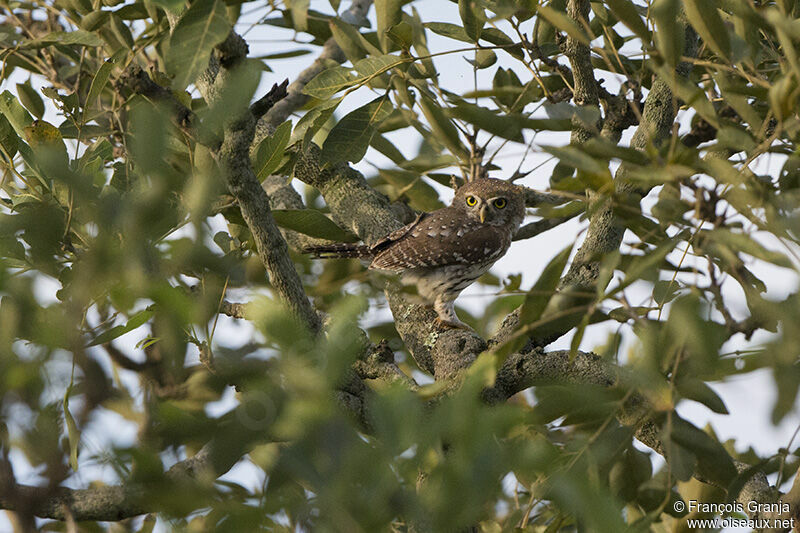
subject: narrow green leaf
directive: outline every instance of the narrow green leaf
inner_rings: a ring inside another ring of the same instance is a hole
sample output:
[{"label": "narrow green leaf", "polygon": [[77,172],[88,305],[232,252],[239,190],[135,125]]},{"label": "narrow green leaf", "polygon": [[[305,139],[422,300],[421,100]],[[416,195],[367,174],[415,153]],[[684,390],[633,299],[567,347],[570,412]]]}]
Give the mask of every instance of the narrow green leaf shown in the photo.
[{"label": "narrow green leaf", "polygon": [[96,73],[92,80],[86,102],[85,106],[88,107],[92,106],[100,95],[105,87],[107,83],[115,63],[127,53],[123,50],[120,50],[102,64]]},{"label": "narrow green leaf", "polygon": [[468,35],[472,42],[477,43],[480,38],[481,34],[486,18],[483,8],[477,5],[476,0],[458,0],[459,12],[465,32]]},{"label": "narrow green leaf", "polygon": [[13,157],[17,152],[19,138],[5,116],[0,113],[0,144],[9,157]]},{"label": "narrow green leaf", "polygon": [[685,42],[685,38],[680,28],[678,20],[680,13],[680,5],[679,0],[655,0],[651,8],[651,14],[656,26],[656,30],[654,34],[654,38],[656,46],[662,57],[669,66],[673,68],[678,64],[682,55]]},{"label": "narrow green leaf", "polygon": [[285,149],[291,136],[291,121],[286,121],[277,128],[274,134],[264,139],[258,147],[254,169],[258,177],[259,181],[263,181],[277,169],[283,157]]},{"label": "narrow green leaf", "polygon": [[677,388],[683,397],[696,401],[704,405],[716,413],[723,414],[730,414],[722,399],[703,381],[699,379],[687,376],[683,376],[676,383]]},{"label": "narrow green leaf", "polygon": [[392,113],[393,107],[390,99],[386,96],[382,96],[349,113],[338,122],[331,131],[325,141],[322,148],[322,160],[327,163],[335,163],[345,161],[357,162],[362,159],[376,130],[377,126]]},{"label": "narrow green leaf", "polygon": [[650,33],[639,14],[636,6],[629,0],[607,0],[607,4],[616,17],[622,22],[638,36],[648,41],[650,40]]},{"label": "narrow green leaf", "polygon": [[87,347],[95,346],[109,342],[114,339],[141,326],[153,317],[154,312],[148,308],[137,313],[128,320],[126,324],[113,327],[97,336],[87,344]]},{"label": "narrow green leaf", "polygon": [[306,113],[297,123],[294,129],[290,143],[293,144],[298,141],[305,143],[309,142],[330,118],[342,100],[342,97],[337,99],[325,101],[316,106]]},{"label": "narrow green leaf", "polygon": [[562,274],[569,258],[573,245],[570,244],[557,254],[548,264],[544,269],[534,285],[528,292],[520,312],[520,325],[525,325],[537,321],[541,316],[548,303],[554,295]]},{"label": "narrow green leaf", "polygon": [[465,151],[459,137],[458,131],[451,120],[436,102],[426,97],[424,93],[418,100],[420,107],[434,134],[439,141],[450,150],[453,155],[462,158],[466,157]]},{"label": "narrow green leaf", "polygon": [[69,45],[78,45],[94,47],[101,46],[105,43],[98,35],[84,30],[76,30],[68,32],[61,31],[53,32],[31,41],[22,44],[19,48],[40,48],[54,44]]},{"label": "narrow green leaf", "polygon": [[367,53],[362,44],[360,33],[357,28],[352,25],[345,22],[338,18],[333,18],[330,22],[330,26],[333,37],[336,42],[342,50],[347,58],[352,63],[364,58]]},{"label": "narrow green leaf", "polygon": [[353,67],[360,75],[357,79],[359,83],[367,81],[389,70],[402,64],[410,62],[411,58],[406,58],[390,54],[379,56],[365,58],[355,63]]},{"label": "narrow green leaf", "polygon": [[387,37],[393,41],[401,50],[409,51],[413,43],[413,28],[407,21],[402,21],[388,29],[386,32]]},{"label": "narrow green leaf", "polygon": [[321,72],[310,81],[303,89],[303,93],[322,100],[327,99],[339,91],[355,84],[358,78],[352,73],[352,69],[349,67],[336,66],[325,70]]},{"label": "narrow green leaf", "polygon": [[30,84],[30,82],[16,84],[20,101],[25,108],[34,116],[39,119],[42,119],[45,111],[44,103],[41,97],[37,92]]},{"label": "narrow green leaf", "polygon": [[308,29],[308,11],[310,0],[287,0],[292,19],[292,23],[295,30],[303,32]]},{"label": "narrow green leaf", "polygon": [[319,211],[311,209],[288,209],[284,210],[272,210],[273,217],[279,226],[313,237],[340,242],[355,242],[359,240],[355,235],[341,228]]},{"label": "narrow green leaf", "polygon": [[538,13],[555,27],[566,33],[571,37],[577,40],[582,44],[589,45],[590,41],[583,29],[578,26],[575,22],[563,12],[558,11],[548,6],[539,6]]},{"label": "narrow green leaf", "polygon": [[74,419],[69,409],[69,399],[73,386],[72,380],[65,393],[62,404],[68,434],[69,452],[69,464],[73,471],[78,471],[78,451],[80,440],[80,432]]},{"label": "narrow green leaf", "polygon": [[495,111],[473,104],[463,101],[459,101],[455,107],[448,109],[448,114],[453,117],[463,120],[480,128],[488,132],[513,141],[521,143],[526,142],[521,131],[525,128],[527,119],[521,115],[512,113],[506,113]]},{"label": "narrow green leaf", "polygon": [[469,43],[473,42],[463,27],[451,23],[437,22],[433,22],[429,23],[425,23],[424,26],[439,35],[463,42]]},{"label": "narrow green leaf", "polygon": [[389,52],[389,42],[390,40],[386,34],[387,30],[401,21],[403,0],[375,0],[375,10],[377,21],[377,34],[384,52]]},{"label": "narrow green leaf", "polygon": [[769,250],[748,235],[741,233],[735,233],[726,229],[718,228],[713,230],[708,234],[708,238],[727,245],[731,249],[748,254],[758,259],[789,269],[793,268],[791,261],[781,252]]},{"label": "narrow green leaf", "polygon": [[690,451],[698,458],[698,473],[712,476],[711,478],[726,485],[736,479],[737,471],[730,456],[722,445],[712,437],[689,422],[682,419],[673,413],[672,420],[672,429],[670,436],[672,440]]},{"label": "narrow green leaf", "polygon": [[166,57],[166,64],[168,72],[174,75],[173,90],[183,90],[196,79],[207,66],[210,55],[214,47],[225,39],[230,32],[231,26],[226,14],[225,5],[221,0],[196,0],[181,17],[170,38],[170,44]]},{"label": "narrow green leaf", "polygon": [[727,30],[717,10],[717,2],[713,0],[683,0],[686,16],[692,26],[697,32],[705,43],[718,55],[726,59],[730,58],[731,48],[731,44]]},{"label": "narrow green leaf", "polygon": [[25,128],[32,124],[33,120],[30,115],[23,107],[12,93],[6,90],[0,96],[0,114],[4,116],[11,125],[18,136],[25,139]]}]

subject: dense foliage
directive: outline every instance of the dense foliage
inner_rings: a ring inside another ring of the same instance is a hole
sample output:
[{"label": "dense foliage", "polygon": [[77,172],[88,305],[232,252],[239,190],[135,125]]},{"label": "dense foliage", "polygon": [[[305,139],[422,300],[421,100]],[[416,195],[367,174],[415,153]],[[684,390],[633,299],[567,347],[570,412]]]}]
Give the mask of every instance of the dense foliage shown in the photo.
[{"label": "dense foliage", "polygon": [[[15,525],[23,532],[51,517],[50,530],[78,521],[89,532],[132,517],[129,528],[149,531],[156,516],[176,530],[406,531],[485,530],[665,530],[682,527],[679,500],[775,502],[799,466],[794,451],[776,444],[773,456],[756,456],[677,415],[679,401],[698,401],[716,414],[728,411],[709,383],[769,367],[777,393],[770,420],[776,425],[792,412],[800,385],[797,277],[800,181],[798,94],[800,90],[800,6],[785,0],[438,0],[442,18],[423,19],[412,1],[341,2],[205,0],[3,0],[0,60],[0,416],[3,420],[0,507],[15,511]],[[441,329],[409,293],[352,260],[313,262],[300,250],[321,240],[373,242],[415,216],[443,206],[442,188],[486,173],[528,185],[528,205],[539,218],[520,229],[515,247],[534,247],[531,238],[578,216],[587,230],[579,248],[568,233],[543,272],[527,271],[504,281],[488,274],[479,281],[496,294],[476,316],[458,311],[476,331]],[[258,85],[295,57],[309,58],[303,74],[268,92]],[[529,175],[528,152],[550,154],[556,162]],[[367,154],[384,163],[365,178],[351,167]],[[602,347],[582,342],[588,327],[611,331]],[[250,27],[284,39],[246,45]],[[116,437],[122,418],[137,428],[134,440]],[[257,471],[258,485],[225,472]],[[572,341],[567,350],[546,349],[564,335]],[[392,317],[369,312],[389,301]],[[783,498],[800,506],[799,488]],[[418,149],[412,155],[400,140],[411,138]],[[494,164],[510,152],[511,169]]]}]

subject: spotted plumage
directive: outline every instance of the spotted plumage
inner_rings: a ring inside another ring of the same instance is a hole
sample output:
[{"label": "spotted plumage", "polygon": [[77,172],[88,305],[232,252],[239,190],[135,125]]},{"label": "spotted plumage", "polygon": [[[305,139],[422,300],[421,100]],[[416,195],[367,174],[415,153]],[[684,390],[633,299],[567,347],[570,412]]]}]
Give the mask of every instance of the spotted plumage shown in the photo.
[{"label": "spotted plumage", "polygon": [[517,230],[525,215],[524,196],[520,188],[502,180],[485,178],[469,182],[457,190],[452,205],[432,212],[419,215],[415,221],[391,233],[371,246],[347,244],[338,244],[310,247],[306,251],[320,257],[358,257],[371,259],[369,269],[399,274],[403,283],[416,285],[419,293],[425,301],[433,306],[441,322],[456,327],[464,327],[454,311],[454,302],[459,293],[487,271],[509,248],[513,234]]}]

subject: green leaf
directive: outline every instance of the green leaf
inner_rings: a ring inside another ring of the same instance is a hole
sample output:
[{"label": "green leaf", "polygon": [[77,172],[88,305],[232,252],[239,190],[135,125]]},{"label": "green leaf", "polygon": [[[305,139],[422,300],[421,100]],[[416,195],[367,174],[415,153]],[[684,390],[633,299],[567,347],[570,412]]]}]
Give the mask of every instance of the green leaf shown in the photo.
[{"label": "green leaf", "polygon": [[183,90],[197,78],[207,67],[210,55],[214,47],[226,39],[231,30],[231,26],[226,14],[225,5],[221,0],[196,0],[181,17],[170,38],[170,44],[166,57],[166,64],[168,72],[174,75],[173,90]]},{"label": "green leaf", "polygon": [[258,177],[259,181],[263,181],[277,169],[284,155],[284,150],[288,143],[291,136],[291,121],[286,121],[278,127],[272,135],[264,139],[260,144],[257,150],[254,166],[254,171]]},{"label": "green leaf", "polygon": [[612,289],[606,294],[606,298],[612,296],[630,285],[636,281],[644,277],[657,268],[678,243],[680,238],[680,234],[664,242],[654,249],[647,252],[642,256],[636,256],[631,260],[630,264],[625,270],[626,275],[619,285]]},{"label": "green leaf", "polygon": [[463,146],[461,143],[457,129],[451,120],[437,103],[424,94],[418,100],[419,105],[433,132],[437,139],[450,150],[452,154],[462,159],[466,159],[466,154]]},{"label": "green leaf", "polygon": [[357,79],[359,83],[365,82],[401,64],[408,63],[412,59],[390,54],[379,56],[365,58],[355,63],[353,67],[360,75]]},{"label": "green leaf", "polygon": [[435,22],[425,23],[424,26],[437,34],[456,40],[468,43],[473,43],[469,36],[463,27],[451,23]]},{"label": "green leaf", "polygon": [[271,210],[273,217],[279,226],[313,237],[339,242],[355,242],[359,240],[355,235],[341,228],[319,211],[311,209],[288,209],[284,210]]},{"label": "green leaf", "polygon": [[78,470],[78,449],[80,442],[80,438],[81,434],[73,417],[69,409],[69,398],[72,392],[73,384],[72,379],[65,393],[62,404],[65,421],[67,427],[69,448],[69,463],[74,472]]},{"label": "green leaf", "polygon": [[322,160],[327,163],[335,163],[345,161],[357,162],[361,160],[365,154],[376,128],[394,109],[388,96],[382,96],[349,113],[338,122],[331,131],[325,141],[322,148]]},{"label": "green leaf", "polygon": [[477,43],[480,38],[481,34],[486,18],[485,13],[482,7],[478,6],[475,0],[458,0],[459,13],[462,21],[465,32],[468,35],[472,42]]},{"label": "green leaf", "polygon": [[527,126],[527,119],[520,114],[498,112],[463,101],[459,101],[456,106],[448,110],[449,115],[474,125],[481,129],[493,134],[515,142],[524,143],[525,141],[522,131]]},{"label": "green leaf", "polygon": [[401,50],[409,51],[413,43],[413,28],[408,22],[402,21],[388,29],[386,32],[387,37],[400,47]]},{"label": "green leaf", "polygon": [[154,313],[151,309],[146,309],[137,313],[128,320],[126,324],[113,327],[97,336],[87,344],[87,347],[95,346],[109,342],[139,327],[151,319]]},{"label": "green leaf", "polygon": [[110,16],[110,12],[101,10],[98,10],[81,17],[80,24],[83,29],[91,32],[96,30],[106,23]]},{"label": "green leaf", "polygon": [[[0,144],[8,156],[12,157],[16,154],[19,142],[19,138],[15,133],[13,128],[4,115],[0,113]],[[1,95],[0,99],[2,99]]]},{"label": "green leaf", "polygon": [[696,401],[704,405],[716,413],[723,414],[730,414],[722,400],[703,380],[688,376],[682,376],[676,383],[677,388],[681,395],[688,399]]},{"label": "green leaf", "polygon": [[319,130],[330,118],[342,100],[342,97],[337,99],[325,101],[316,106],[306,113],[297,123],[292,134],[292,138],[290,142],[293,144],[298,141],[309,142]]},{"label": "green leaf", "polygon": [[793,266],[791,262],[783,253],[769,250],[748,235],[741,233],[735,233],[729,230],[721,228],[718,228],[711,231],[708,236],[711,240],[727,245],[730,249],[745,253],[762,260],[792,270]]},{"label": "green leaf", "polygon": [[484,69],[493,66],[497,61],[497,57],[496,53],[492,50],[484,49],[476,51],[474,60],[467,60],[472,64],[479,69]]},{"label": "green leaf", "polygon": [[352,72],[352,68],[340,66],[336,66],[325,70],[321,72],[310,81],[303,89],[303,93],[322,100],[327,99],[340,90],[350,87],[356,83],[357,78]]},{"label": "green leaf", "polygon": [[656,26],[656,30],[654,34],[655,44],[665,62],[673,69],[678,63],[683,53],[685,38],[682,30],[679,25],[678,20],[680,13],[680,5],[679,0],[655,0],[651,8],[651,14]]},{"label": "green leaf", "polygon": [[42,119],[45,111],[44,103],[41,97],[37,92],[30,84],[30,82],[23,83],[16,83],[20,101],[25,108],[34,116],[39,119]]},{"label": "green leaf", "polygon": [[93,78],[90,86],[84,110],[84,116],[86,107],[92,106],[100,95],[105,87],[107,83],[114,65],[127,53],[123,50],[120,50],[102,64]]},{"label": "green leaf", "polygon": [[303,32],[308,29],[308,11],[310,0],[287,0],[287,4],[291,13],[292,23],[295,30]]},{"label": "green leaf", "polygon": [[564,13],[556,10],[548,6],[539,6],[538,13],[546,20],[556,27],[581,43],[588,46],[590,41],[584,30],[577,25],[573,20]]},{"label": "green leaf", "polygon": [[101,46],[105,43],[98,35],[84,30],[76,30],[68,32],[61,31],[53,32],[29,42],[24,43],[20,48],[40,48],[54,44],[69,45],[78,45],[94,47]]},{"label": "green leaf", "polygon": [[725,486],[733,481],[737,475],[737,471],[730,456],[722,445],[712,437],[689,422],[682,419],[673,412],[672,419],[672,429],[670,433],[670,439],[687,449],[697,457],[699,473],[721,483]]},{"label": "green leaf", "polygon": [[529,290],[522,307],[520,311],[520,325],[524,325],[532,323],[540,319],[546,306],[556,293],[556,289],[568,260],[573,247],[572,243],[561,251],[549,262],[540,275],[533,287]]},{"label": "green leaf", "polygon": [[172,13],[179,13],[185,5],[185,0],[149,0],[154,4],[160,6],[166,10]]},{"label": "green leaf", "polygon": [[401,21],[403,0],[375,0],[375,10],[377,21],[377,34],[382,48],[384,52],[388,52],[390,40],[386,34],[387,30]]},{"label": "green leaf", "polygon": [[330,26],[333,37],[336,42],[342,50],[347,58],[352,63],[364,58],[367,53],[362,44],[362,37],[357,28],[352,25],[345,22],[338,18],[333,18],[330,22]]},{"label": "green leaf", "polygon": [[647,41],[650,41],[650,33],[641,17],[640,17],[636,6],[629,0],[607,0],[607,4],[616,17],[622,22],[638,36]]},{"label": "green leaf", "polygon": [[728,32],[717,10],[717,2],[714,0],[683,0],[686,16],[692,26],[697,32],[705,43],[718,55],[726,59],[730,58],[731,50],[731,46]]},{"label": "green leaf", "polygon": [[25,135],[25,128],[31,125],[33,120],[27,111],[23,107],[12,93],[6,90],[0,96],[0,114],[6,118],[18,136],[24,139]]}]

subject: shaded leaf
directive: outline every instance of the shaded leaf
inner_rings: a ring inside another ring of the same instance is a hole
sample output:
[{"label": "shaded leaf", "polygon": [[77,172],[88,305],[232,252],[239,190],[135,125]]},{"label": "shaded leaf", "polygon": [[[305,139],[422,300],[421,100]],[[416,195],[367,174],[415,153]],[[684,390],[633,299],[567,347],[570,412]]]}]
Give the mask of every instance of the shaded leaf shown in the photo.
[{"label": "shaded leaf", "polygon": [[356,162],[361,160],[365,154],[376,128],[384,119],[390,115],[393,109],[390,99],[386,96],[382,96],[349,113],[338,122],[331,131],[323,144],[321,157],[325,163],[334,163],[344,161]]},{"label": "shaded leaf", "polygon": [[351,233],[342,229],[322,213],[316,210],[310,209],[286,209],[284,210],[272,210],[273,217],[279,226],[313,237],[339,242],[357,242],[359,239]]},{"label": "shaded leaf", "polygon": [[284,155],[284,151],[288,143],[291,136],[291,121],[286,121],[277,128],[273,134],[262,141],[257,150],[254,165],[254,170],[260,182],[263,181],[277,169]]},{"label": "shaded leaf", "polygon": [[174,75],[173,84],[173,90],[182,90],[192,83],[208,65],[208,61],[213,48],[227,37],[231,29],[230,23],[227,17],[224,3],[220,0],[196,0],[180,18],[170,38],[170,45],[165,60],[168,72]]},{"label": "shaded leaf", "polygon": [[726,28],[717,10],[717,2],[714,0],[683,0],[684,9],[688,20],[706,44],[717,54],[726,59],[730,57],[731,51],[731,46],[729,36]]},{"label": "shaded leaf", "polygon": [[118,325],[98,335],[87,344],[87,347],[95,346],[109,342],[139,327],[144,324],[153,317],[154,312],[148,308],[137,313],[129,319],[125,325]]}]

